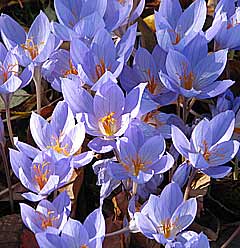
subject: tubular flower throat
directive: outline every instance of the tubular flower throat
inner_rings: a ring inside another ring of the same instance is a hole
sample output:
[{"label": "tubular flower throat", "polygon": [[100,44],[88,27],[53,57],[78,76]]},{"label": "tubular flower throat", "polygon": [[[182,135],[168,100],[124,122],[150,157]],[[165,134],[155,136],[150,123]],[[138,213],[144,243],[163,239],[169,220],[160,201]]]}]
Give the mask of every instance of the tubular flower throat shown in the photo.
[{"label": "tubular flower throat", "polygon": [[14,67],[18,66],[17,62],[16,64],[9,64],[6,69],[2,64],[0,67],[0,76],[3,80],[3,82],[6,82],[8,80],[10,72],[11,73],[13,73],[17,75],[18,73],[18,72],[14,70]]},{"label": "tubular flower throat", "polygon": [[147,73],[149,78],[147,86],[147,90],[148,89],[150,93],[154,95],[157,88],[157,83],[154,77],[154,75],[151,75],[151,72],[149,68],[147,71]]},{"label": "tubular flower throat", "polygon": [[21,44],[21,46],[24,50],[28,51],[30,56],[32,60],[36,58],[39,54],[39,46],[44,44],[44,42],[40,42],[40,44],[39,45],[34,43],[33,38],[28,38],[30,39],[27,39],[25,44]]},{"label": "tubular flower throat", "polygon": [[167,220],[161,222],[161,225],[157,227],[159,233],[163,233],[164,237],[167,239],[171,237],[171,235],[175,233],[176,232],[172,232],[176,227],[176,223],[172,223],[169,218],[168,220],[167,218]]},{"label": "tubular flower throat", "polygon": [[39,165],[34,164],[33,166],[33,170],[35,174],[34,177],[35,180],[40,189],[41,190],[45,185],[48,182],[50,170],[45,167],[49,165],[49,162],[44,162],[41,164],[37,164]]},{"label": "tubular flower throat", "polygon": [[94,81],[97,81],[105,72],[110,70],[110,66],[108,67],[106,67],[104,60],[105,59],[100,59],[99,64],[96,65],[95,70],[97,79]]},{"label": "tubular flower throat", "polygon": [[65,79],[68,75],[75,74],[73,75],[78,75],[78,71],[77,70],[72,63],[71,58],[69,61],[69,67],[70,69],[63,72],[63,77],[65,77]]},{"label": "tubular flower throat", "polygon": [[68,157],[69,155],[70,157],[69,151],[66,149],[70,146],[67,144],[65,144],[62,148],[60,140],[62,135],[64,134],[61,133],[59,138],[57,138],[53,136],[52,139],[53,139],[55,144],[50,146],[47,146],[48,150],[50,148],[57,152],[57,153],[62,154]]},{"label": "tubular flower throat", "polygon": [[111,136],[117,132],[117,130],[116,119],[112,116],[114,116],[115,112],[111,112],[111,113],[107,115],[100,119],[99,124],[100,131],[105,135],[107,136]]},{"label": "tubular flower throat", "polygon": [[43,215],[39,213],[40,218],[42,223],[41,222],[41,226],[44,230],[45,229],[48,227],[53,227],[53,225],[54,227],[53,222],[59,219],[59,216],[51,216],[56,212],[52,211],[48,211],[47,214],[47,216]]},{"label": "tubular flower throat", "polygon": [[188,90],[192,89],[194,80],[195,80],[195,77],[192,71],[191,70],[188,74],[187,66],[184,62],[183,64],[183,75],[178,75],[181,82],[181,83],[186,90]]}]

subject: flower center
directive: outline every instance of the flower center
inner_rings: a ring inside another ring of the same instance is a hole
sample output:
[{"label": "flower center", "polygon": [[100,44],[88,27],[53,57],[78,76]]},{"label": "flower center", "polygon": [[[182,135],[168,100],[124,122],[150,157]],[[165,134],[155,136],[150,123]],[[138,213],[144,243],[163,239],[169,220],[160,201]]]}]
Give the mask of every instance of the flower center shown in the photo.
[{"label": "flower center", "polygon": [[99,127],[102,133],[107,136],[111,136],[115,133],[117,132],[116,119],[112,116],[114,116],[115,112],[111,112],[111,113],[100,119],[99,123]]},{"label": "flower center", "polygon": [[63,74],[63,77],[67,77],[67,76],[72,74],[77,75],[78,75],[78,72],[72,63],[71,58],[69,61],[69,67],[70,69],[65,71]]},{"label": "flower center", "polygon": [[[29,54],[32,60],[36,58],[39,54],[39,45],[35,44],[33,40],[33,38],[29,38],[27,39],[25,44],[21,44],[21,46],[24,50],[28,51]],[[45,42],[40,42],[40,45],[43,45],[44,43]]]},{"label": "flower center", "polygon": [[58,137],[54,137],[53,135],[52,139],[53,139],[55,144],[51,145],[52,146],[47,146],[47,149],[51,148],[52,149],[57,152],[57,153],[62,154],[68,157],[69,156],[70,156],[68,149],[69,145],[67,144],[66,143],[63,147],[60,141],[62,135],[63,135],[61,132],[59,139]]},{"label": "flower center", "polygon": [[84,244],[79,247],[81,248],[87,248],[89,247],[85,244]]},{"label": "flower center", "polygon": [[150,93],[154,95],[156,92],[155,92],[157,88],[157,83],[154,77],[154,75],[151,75],[151,72],[149,68],[147,71],[147,73],[149,78],[147,86],[147,90],[148,89]]},{"label": "flower center", "polygon": [[181,36],[181,32],[176,32],[175,30],[171,29],[170,28],[169,32],[173,33],[174,37],[172,40],[172,45],[177,45],[180,41],[182,37]]},{"label": "flower center", "polygon": [[182,66],[183,71],[183,75],[181,75],[177,74],[182,85],[186,90],[188,90],[192,89],[194,80],[195,80],[195,76],[192,71],[188,72],[187,64],[183,63],[183,68]]},{"label": "flower center", "polygon": [[96,64],[95,70],[97,79],[94,81],[97,81],[108,69],[108,71],[110,70],[110,66],[108,67],[107,68],[103,59],[100,59],[99,64]]},{"label": "flower center", "polygon": [[41,226],[44,230],[45,229],[48,227],[53,227],[54,225],[53,226],[54,221],[58,220],[59,218],[59,216],[54,216],[55,212],[53,211],[48,211],[47,214],[47,216],[46,216],[41,213],[39,213],[40,218],[41,222]]},{"label": "flower center", "polygon": [[10,72],[11,73],[18,74],[18,70],[17,72],[15,67],[19,66],[18,65],[17,63],[15,64],[9,64],[6,69],[2,64],[0,67],[0,71],[1,75],[0,76],[3,80],[3,82],[6,82],[8,80]]},{"label": "flower center", "polygon": [[126,0],[117,0],[121,5],[125,5],[126,4]]},{"label": "flower center", "polygon": [[35,174],[34,177],[35,180],[40,189],[40,190],[44,187],[47,182],[49,178],[49,176],[50,170],[45,167],[49,165],[49,162],[44,162],[41,164],[37,164],[39,165],[34,164],[33,166],[33,170]]},{"label": "flower center", "polygon": [[205,139],[203,142],[204,147],[203,156],[206,161],[209,161],[209,158],[211,155],[210,151],[208,149],[208,145]]},{"label": "flower center", "polygon": [[175,226],[175,224],[173,223],[171,223],[170,219],[166,219],[168,220],[163,221],[159,227],[157,228],[159,233],[163,233],[163,234],[166,239],[170,238],[171,234],[171,232]]}]

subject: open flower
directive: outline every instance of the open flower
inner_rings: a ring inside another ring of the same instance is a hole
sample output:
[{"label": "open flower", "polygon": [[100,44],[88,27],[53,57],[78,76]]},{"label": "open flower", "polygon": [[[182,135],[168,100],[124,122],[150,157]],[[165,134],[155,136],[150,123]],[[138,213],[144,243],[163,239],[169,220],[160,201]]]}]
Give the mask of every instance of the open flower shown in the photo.
[{"label": "open flower", "polygon": [[42,68],[42,72],[43,76],[51,85],[54,89],[60,92],[62,91],[61,86],[61,78],[69,78],[73,80],[80,80],[77,69],[73,64],[71,59],[70,56],[70,52],[64,49],[59,49],[50,56],[49,60],[48,60],[43,64]]},{"label": "open flower", "polygon": [[214,19],[212,25],[206,32],[206,38],[210,41],[214,38],[216,45],[216,49],[226,49],[224,48],[239,50],[240,48],[240,39],[238,35],[237,34],[239,33],[240,29],[240,20],[239,13],[240,15],[240,10],[239,3],[237,8],[235,8],[235,2],[233,1],[224,1],[220,0],[218,4],[215,9],[215,14]]},{"label": "open flower", "polygon": [[165,66],[165,61],[167,54],[166,52],[162,50],[159,46],[156,46],[151,54],[144,48],[138,48],[135,55],[133,65],[133,69],[127,65],[125,65],[123,70],[120,76],[120,82],[124,89],[128,92],[133,88],[142,82],[146,82],[147,84],[145,91],[149,94],[150,98],[158,103],[163,106],[168,104],[176,100],[177,94],[171,91],[164,86],[161,82],[158,74],[159,70],[166,71]]},{"label": "open flower", "polygon": [[60,232],[66,222],[71,210],[71,204],[70,199],[65,190],[55,198],[52,203],[45,199],[40,201],[36,209],[36,210],[27,205],[28,204],[20,203],[21,217],[25,225],[34,233],[44,232],[49,227],[53,227],[57,228]]},{"label": "open flower", "polygon": [[87,145],[94,151],[103,153],[112,150],[114,146],[116,137],[123,135],[133,117],[134,119],[139,113],[142,96],[146,84],[141,84],[133,89],[126,97],[120,87],[108,77],[102,84],[97,91],[93,98],[87,91],[75,82],[65,78],[62,86],[64,98],[76,115],[77,120],[85,123],[86,133],[96,137]]},{"label": "open flower", "polygon": [[[196,51],[196,56],[201,48],[196,46],[195,50],[189,49],[188,54],[186,51],[186,56],[178,51],[170,50],[167,56],[166,61],[166,68],[167,74],[160,72],[160,78],[165,87],[187,98],[191,98],[194,97],[198,99],[204,99],[213,97],[218,95],[222,93],[234,83],[234,81],[230,80],[217,81],[218,77],[220,76],[224,69],[227,61],[227,56],[228,50],[222,50],[209,54],[202,52],[206,56],[200,58],[196,60],[197,57],[193,55]],[[191,51],[191,59],[189,59],[190,53]]]},{"label": "open flower", "polygon": [[58,188],[62,186],[69,181],[72,174],[73,170],[70,166],[70,162],[68,158],[63,158],[57,161],[52,151],[44,152],[39,152],[33,161],[22,152],[16,150],[10,149],[10,159],[11,165],[15,175],[19,178],[24,187],[25,187],[33,192],[23,193],[22,196],[31,201],[38,201],[43,199],[47,197],[51,193]]},{"label": "open flower", "polygon": [[121,180],[125,179],[130,178],[137,183],[140,184],[144,183],[148,181],[152,178],[154,174],[164,173],[172,167],[174,160],[170,154],[164,155],[166,146],[163,137],[159,135],[154,136],[147,139],[140,128],[136,126],[130,126],[127,130],[124,137],[119,139],[117,142],[117,151],[120,162],[116,163],[109,161],[110,165],[111,172],[114,178]]},{"label": "open flower", "polygon": [[105,221],[100,209],[97,209],[91,213],[86,219],[83,224],[76,220],[70,218],[64,226],[62,230],[60,237],[59,234],[55,228],[48,228],[45,232],[37,233],[36,236],[37,241],[40,247],[41,248],[51,247],[52,248],[63,248],[67,247],[72,248],[102,248],[102,244],[105,234]]},{"label": "open flower", "polygon": [[1,30],[2,38],[8,50],[12,50],[12,51],[16,56],[19,62],[22,66],[26,66],[32,63],[36,66],[46,61],[52,52],[59,46],[60,42],[54,36],[50,31],[50,24],[48,19],[46,15],[41,11],[32,24],[27,35],[25,30],[13,19],[9,16],[5,14],[1,14]]},{"label": "open flower", "polygon": [[150,195],[148,202],[144,206],[141,211],[134,214],[135,221],[137,226],[140,230],[147,238],[154,239],[161,244],[165,244],[170,242],[174,240],[178,234],[187,228],[193,221],[196,215],[197,209],[197,202],[195,198],[190,199],[186,201],[183,201],[183,196],[180,187],[175,183],[170,183],[162,191],[160,196]]},{"label": "open flower", "polygon": [[32,136],[35,142],[42,151],[53,150],[53,151],[58,159],[65,158],[71,159],[71,165],[77,168],[81,166],[85,165],[91,161],[93,157],[93,152],[85,152],[81,153],[81,147],[83,142],[85,138],[85,128],[83,123],[75,124],[75,119],[71,111],[66,102],[63,101],[58,103],[53,112],[50,123],[39,115],[34,113],[32,113],[30,120],[30,127]]},{"label": "open flower", "polygon": [[88,40],[92,38],[99,29],[104,28],[105,25],[103,20],[103,16],[105,12],[107,4],[107,0],[73,0],[69,1],[59,0],[55,0],[54,5],[57,17],[60,23],[53,22],[52,26],[54,34],[62,40],[65,41],[70,41],[75,38],[79,38]]},{"label": "open flower", "polygon": [[178,152],[188,161],[188,165],[192,164],[191,165],[200,170],[204,173],[214,178],[221,178],[227,175],[231,171],[231,167],[224,165],[232,159],[233,159],[237,152],[239,148],[239,142],[234,140],[230,140],[232,136],[234,130],[235,116],[233,111],[226,111],[215,116],[211,121],[204,119],[197,124],[192,133],[190,141],[187,138],[176,126],[172,126],[172,137],[173,143]]},{"label": "open flower", "polygon": [[92,41],[89,48],[85,43],[78,39],[74,39],[71,43],[70,51],[73,64],[78,70],[79,76],[81,80],[87,85],[92,86],[103,76],[105,72],[110,71],[116,79],[119,76],[123,68],[124,63],[128,60],[132,52],[134,45],[136,37],[136,32],[137,24],[130,26],[127,31],[116,46],[113,41],[110,33],[105,29],[101,29],[97,32]]},{"label": "open flower", "polygon": [[182,9],[179,0],[174,0],[172,1],[162,1],[159,8],[159,12],[155,12],[155,19],[156,33],[159,46],[166,51],[170,49],[182,50],[202,29],[205,22],[207,10],[205,0],[197,0],[192,3],[186,10],[182,11]]}]

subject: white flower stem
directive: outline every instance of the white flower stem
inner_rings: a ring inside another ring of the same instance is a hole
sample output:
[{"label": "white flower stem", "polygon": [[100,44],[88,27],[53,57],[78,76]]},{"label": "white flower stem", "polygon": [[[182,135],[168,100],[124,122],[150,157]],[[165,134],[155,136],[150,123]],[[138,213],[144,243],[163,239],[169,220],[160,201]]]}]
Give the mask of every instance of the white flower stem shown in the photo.
[{"label": "white flower stem", "polygon": [[128,226],[126,227],[125,227],[121,229],[114,232],[108,233],[104,236],[106,237],[110,237],[116,235],[122,234],[129,231],[130,230]]},{"label": "white flower stem", "polygon": [[37,66],[39,67],[35,67],[34,70],[33,80],[34,80],[36,90],[37,106],[37,113],[40,114],[41,108],[41,81],[42,77],[41,72],[41,66]]},{"label": "white flower stem", "polygon": [[9,102],[7,102],[9,103],[5,102],[5,106],[6,114],[7,125],[9,136],[12,146],[16,146],[14,144],[13,138],[13,134],[11,122],[10,106]]}]

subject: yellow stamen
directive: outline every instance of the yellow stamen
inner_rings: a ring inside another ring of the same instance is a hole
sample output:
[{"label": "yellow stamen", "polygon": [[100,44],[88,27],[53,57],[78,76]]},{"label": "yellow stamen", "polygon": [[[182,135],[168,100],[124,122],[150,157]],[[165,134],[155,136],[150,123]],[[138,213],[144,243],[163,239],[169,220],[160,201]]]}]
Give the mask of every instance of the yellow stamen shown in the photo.
[{"label": "yellow stamen", "polygon": [[45,229],[48,227],[53,227],[53,225],[54,227],[53,222],[59,219],[59,216],[50,216],[52,215],[56,212],[53,211],[48,211],[47,216],[46,216],[41,213],[39,213],[39,216],[42,223],[41,224],[42,228]]},{"label": "yellow stamen", "polygon": [[8,80],[9,76],[8,74],[11,73],[15,73],[13,74],[18,75],[18,72],[13,68],[19,65],[17,63],[15,64],[9,64],[6,69],[3,65],[0,66],[0,70],[2,73],[2,75],[0,77],[3,78],[3,82],[6,82]]},{"label": "yellow stamen", "polygon": [[40,42],[40,44],[39,45],[34,43],[33,38],[34,37],[27,39],[25,44],[21,44],[21,46],[24,50],[28,51],[31,58],[31,59],[35,59],[39,54],[39,46],[44,44],[44,42]]},{"label": "yellow stamen", "polygon": [[97,81],[106,71],[110,71],[111,67],[109,66],[110,67],[106,67],[104,60],[105,59],[100,59],[99,65],[98,63],[95,68],[96,76],[97,77],[95,81]]},{"label": "yellow stamen", "polygon": [[147,71],[147,73],[149,78],[147,87],[150,93],[153,94],[154,94],[157,87],[157,82],[155,80],[154,75],[151,75],[151,72],[149,68]]},{"label": "yellow stamen", "polygon": [[53,141],[54,139],[55,144],[50,146],[47,146],[47,149],[51,148],[52,149],[57,152],[57,153],[62,154],[68,157],[69,156],[70,156],[68,149],[67,149],[69,145],[67,144],[66,143],[63,147],[60,141],[61,137],[63,134],[61,133],[59,138],[57,137],[52,137]]},{"label": "yellow stamen", "polygon": [[114,116],[115,112],[111,112],[111,113],[107,115],[100,119],[99,123],[99,127],[102,133],[107,136],[111,136],[117,132],[116,119],[112,116]]},{"label": "yellow stamen", "polygon": [[48,177],[50,171],[49,169],[45,169],[45,172],[44,169],[48,164],[49,166],[49,162],[44,162],[41,164],[37,164],[39,165],[34,164],[33,166],[33,170],[35,174],[34,177],[35,180],[40,189],[41,190],[45,185],[48,181],[49,177],[49,175]]},{"label": "yellow stamen", "polygon": [[191,70],[188,74],[188,71],[187,64],[183,63],[183,75],[176,74],[178,75],[181,82],[184,88],[188,90],[192,89],[194,80],[195,80],[195,77],[192,71]]},{"label": "yellow stamen", "polygon": [[72,74],[77,75],[78,75],[78,72],[72,63],[71,58],[69,61],[69,65],[70,69],[65,71],[64,73],[63,71],[63,77],[67,77],[67,76]]}]

